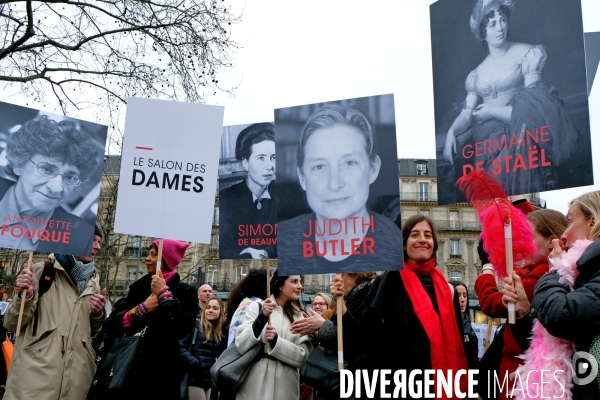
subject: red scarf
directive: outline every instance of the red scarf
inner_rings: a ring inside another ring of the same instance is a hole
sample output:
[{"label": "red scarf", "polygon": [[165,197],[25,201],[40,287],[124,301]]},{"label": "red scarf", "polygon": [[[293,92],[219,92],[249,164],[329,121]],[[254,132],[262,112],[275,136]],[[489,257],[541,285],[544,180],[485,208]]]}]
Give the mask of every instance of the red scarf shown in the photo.
[{"label": "red scarf", "polygon": [[[442,272],[435,267],[435,260],[431,259],[423,264],[416,264],[404,263],[404,269],[399,272],[416,315],[424,329],[430,342],[431,364],[433,369],[446,371],[453,370],[452,380],[459,369],[468,369],[462,341],[458,328],[451,289]],[[433,282],[439,311],[439,316],[435,311],[431,299],[425,290],[418,276],[430,276]],[[466,388],[466,375],[460,382],[464,392]],[[434,391],[437,395],[437,385]]]}]

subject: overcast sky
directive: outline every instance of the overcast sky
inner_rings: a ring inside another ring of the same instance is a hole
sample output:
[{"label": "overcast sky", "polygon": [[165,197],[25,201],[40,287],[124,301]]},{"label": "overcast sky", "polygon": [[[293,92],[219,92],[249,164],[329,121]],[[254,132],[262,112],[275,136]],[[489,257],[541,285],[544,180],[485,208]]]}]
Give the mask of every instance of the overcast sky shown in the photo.
[{"label": "overcast sky", "polygon": [[[234,31],[237,40],[244,42],[244,47],[236,56],[236,68],[226,74],[221,74],[219,82],[241,83],[234,98],[221,95],[214,96],[218,104],[225,105],[225,124],[229,125],[271,120],[275,108],[333,100],[389,93],[395,93],[398,156],[408,158],[435,158],[434,124],[430,45],[429,6],[435,1],[425,0],[396,1],[390,0],[355,1],[351,0],[286,2],[273,0],[246,1],[243,21]],[[600,188],[598,184],[594,186],[541,193],[541,197],[547,201],[547,206],[566,213],[568,202],[579,195]],[[590,108],[593,149],[600,149],[600,90],[597,76],[590,98]],[[600,0],[582,0],[585,32],[600,31]],[[600,151],[594,162],[596,181],[600,183]]]},{"label": "overcast sky", "polygon": [[[224,87],[239,86],[234,96],[220,94],[206,96],[207,103],[225,105],[225,124],[230,125],[273,120],[273,109],[282,107],[379,94],[395,93],[398,157],[423,158],[435,158],[435,150],[431,69],[429,11],[430,0],[372,0],[367,2],[354,0],[305,0],[298,2],[275,0],[247,1],[243,13],[243,22],[232,29],[235,40],[242,42],[244,47],[235,55],[234,68],[219,75],[218,80]],[[541,193],[549,207],[566,213],[568,201],[587,191],[600,189],[600,185],[582,188]],[[600,149],[600,88],[598,75],[590,97],[590,112],[593,149]],[[600,0],[582,0],[585,32],[600,31]],[[10,96],[5,92],[0,94],[0,100],[25,105],[23,100]],[[596,182],[600,182],[600,156],[596,156],[595,165]],[[242,3],[237,0],[226,0],[235,4]]]}]

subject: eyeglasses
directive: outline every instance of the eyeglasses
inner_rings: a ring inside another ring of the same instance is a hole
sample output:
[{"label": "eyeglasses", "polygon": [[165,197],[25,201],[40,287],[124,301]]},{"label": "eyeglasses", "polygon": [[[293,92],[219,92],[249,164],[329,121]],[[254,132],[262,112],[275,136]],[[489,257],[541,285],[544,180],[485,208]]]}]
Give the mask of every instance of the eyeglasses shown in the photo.
[{"label": "eyeglasses", "polygon": [[327,306],[327,303],[323,302],[313,302],[312,305],[314,306],[318,306],[323,307]]},{"label": "eyeglasses", "polygon": [[30,159],[31,163],[36,167],[36,169],[41,176],[45,178],[52,179],[60,174],[62,176],[63,185],[70,188],[78,186],[83,183],[80,178],[77,174],[71,173],[62,174],[58,173],[58,168],[52,164],[42,163],[37,164]]}]

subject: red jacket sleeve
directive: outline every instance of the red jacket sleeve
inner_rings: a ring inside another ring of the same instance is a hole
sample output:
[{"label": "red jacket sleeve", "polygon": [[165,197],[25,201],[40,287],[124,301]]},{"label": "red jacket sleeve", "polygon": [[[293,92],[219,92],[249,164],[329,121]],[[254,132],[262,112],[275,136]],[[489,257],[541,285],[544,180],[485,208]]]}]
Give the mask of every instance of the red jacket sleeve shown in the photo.
[{"label": "red jacket sleeve", "polygon": [[508,316],[508,312],[502,303],[502,294],[498,289],[498,284],[497,286],[495,275],[489,274],[482,274],[476,280],[474,288],[478,297],[481,309],[487,316],[494,318],[505,318]]},{"label": "red jacket sleeve", "polygon": [[522,279],[522,283],[528,299],[531,302],[533,298],[535,286],[540,278],[549,271],[549,266],[546,262],[535,266],[527,276],[523,278],[522,270],[517,271]]}]

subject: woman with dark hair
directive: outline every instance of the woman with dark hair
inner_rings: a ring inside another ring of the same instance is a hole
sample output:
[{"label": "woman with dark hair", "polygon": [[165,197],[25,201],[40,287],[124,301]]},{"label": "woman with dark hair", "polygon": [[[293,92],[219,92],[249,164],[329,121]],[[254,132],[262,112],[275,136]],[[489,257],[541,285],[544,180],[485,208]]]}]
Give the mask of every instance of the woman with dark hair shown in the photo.
[{"label": "woman with dark hair", "polygon": [[[236,141],[235,158],[241,162],[244,169],[247,173],[245,180],[220,191],[220,206],[223,211],[220,227],[220,258],[225,259],[253,258],[254,259],[277,258],[276,248],[274,240],[276,230],[275,181],[275,157],[274,126],[270,123],[256,123],[247,127],[239,133]],[[240,229],[245,233],[240,235]]]},{"label": "woman with dark hair", "polygon": [[263,302],[262,308],[256,302],[250,305],[246,312],[243,324],[236,331],[235,342],[239,352],[243,354],[258,343],[264,344],[264,351],[263,358],[254,364],[236,395],[237,400],[249,400],[262,399],[266,400],[299,399],[299,370],[307,360],[312,345],[308,337],[292,333],[290,328],[294,321],[303,318],[301,306],[299,300],[302,288],[300,275],[280,276],[275,272],[270,282],[271,297]]},{"label": "woman with dark hair", "polygon": [[[482,42],[489,51],[487,56],[468,76],[465,84],[467,95],[460,113],[448,130],[443,157],[452,165],[459,138],[462,144],[468,139],[459,136],[471,137],[477,149],[485,147],[485,151],[478,151],[470,162],[473,166],[481,164],[485,171],[494,173],[499,178],[508,193],[527,193],[551,190],[565,185],[559,182],[560,177],[569,179],[556,167],[565,161],[574,162],[569,158],[576,147],[579,134],[554,86],[544,81],[542,74],[546,66],[548,55],[544,46],[508,41],[509,35],[510,17],[515,5],[515,0],[477,0],[470,19],[470,27],[476,39]],[[539,158],[545,160],[532,170],[519,167]],[[537,146],[536,158],[531,158],[528,153],[532,145]],[[503,167],[505,161],[509,159],[514,168]]]},{"label": "woman with dark hair", "polygon": [[477,369],[479,360],[478,355],[478,339],[472,327],[469,312],[468,291],[468,287],[462,281],[452,281],[451,284],[455,289],[458,294],[463,326],[463,344],[465,349],[465,353],[469,369]]},{"label": "woman with dark hair", "polygon": [[[453,377],[459,370],[467,368],[462,338],[462,320],[457,294],[448,283],[445,276],[437,267],[436,253],[438,248],[437,233],[432,220],[420,213],[407,218],[402,229],[404,256],[404,268],[399,271],[388,271],[376,278],[365,302],[366,308],[360,322],[363,337],[374,339],[366,341],[362,347],[362,367],[371,370],[377,369],[406,370],[408,376],[412,370],[424,371],[430,369],[447,371],[451,369]],[[336,293],[342,285],[332,289],[332,295]]]},{"label": "woman with dark hair", "polygon": [[183,339],[179,341],[181,353],[181,359],[187,370],[188,374],[188,386],[189,400],[207,400],[218,396],[211,396],[212,377],[211,379],[210,369],[227,346],[228,329],[226,327],[224,319],[224,305],[221,299],[217,297],[212,297],[208,302],[200,316],[198,326]]},{"label": "woman with dark hair", "polygon": [[[163,239],[161,270],[157,275],[158,247],[158,239],[152,243],[146,261],[148,273],[130,286],[127,296],[116,303],[112,312],[104,323],[100,337],[132,336],[144,332],[141,342],[141,349],[134,362],[133,371],[128,377],[123,399],[144,398],[179,399],[181,378],[183,374],[179,341],[193,330],[194,322],[199,310],[196,289],[181,281],[176,269],[184,257],[189,244],[169,239]],[[159,370],[155,384],[148,382],[148,366],[155,366]],[[95,391],[93,386],[88,399],[103,399],[111,397]]]},{"label": "woman with dark hair", "polygon": [[[57,122],[44,115],[27,122],[11,135],[7,142],[6,156],[8,161],[6,174],[17,181],[0,178],[0,209],[4,215],[27,215],[32,217],[13,219],[6,224],[10,232],[21,232],[20,237],[4,233],[0,238],[0,247],[15,248],[67,254],[88,254],[92,247],[93,225],[70,213],[61,206],[82,183],[88,180],[97,167],[97,157],[101,148],[87,135],[78,129],[74,121],[66,120]],[[67,230],[61,227],[68,225],[70,232],[75,232],[69,237],[63,236]],[[43,238],[43,231],[56,240],[52,241]],[[51,220],[61,222],[57,224],[46,224]],[[87,229],[90,235],[84,235]],[[65,251],[59,251],[62,245]]]},{"label": "woman with dark hair", "polygon": [[228,346],[234,339],[237,328],[241,325],[244,320],[245,315],[248,308],[252,303],[257,302],[261,303],[267,296],[266,269],[250,269],[246,275],[230,290],[227,303],[227,319],[224,325],[229,327]]},{"label": "woman with dark hair", "polygon": [[[549,271],[548,257],[552,249],[552,241],[561,237],[567,226],[567,220],[563,214],[554,210],[546,209],[532,212],[526,216],[534,233],[534,243],[537,248],[537,253],[527,265],[514,267],[514,271],[519,278],[520,284],[524,289],[526,297],[531,301],[534,295],[534,289],[540,278]],[[493,265],[485,262],[482,267],[482,273],[476,280],[474,288],[479,300],[482,312],[491,318],[508,318],[507,302],[503,292],[499,291]],[[520,341],[520,337],[524,336],[527,342],[532,333],[529,325],[523,335],[520,331],[523,327],[514,325],[504,328],[503,337],[504,345],[498,375],[501,382],[507,377],[510,388],[514,384],[510,376],[523,361],[521,357],[528,344]],[[501,399],[506,398],[506,391],[502,390],[500,394]],[[485,261],[487,255],[483,254],[480,257]],[[522,320],[517,320],[517,325],[521,324]],[[515,328],[519,334],[515,335]]]}]

